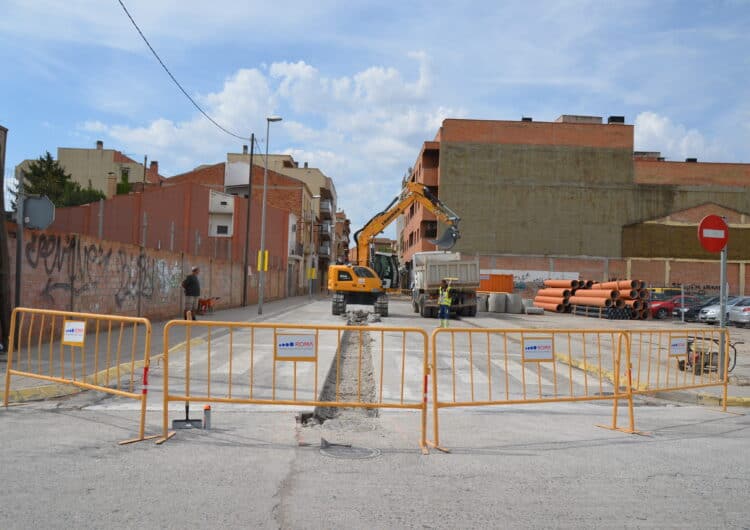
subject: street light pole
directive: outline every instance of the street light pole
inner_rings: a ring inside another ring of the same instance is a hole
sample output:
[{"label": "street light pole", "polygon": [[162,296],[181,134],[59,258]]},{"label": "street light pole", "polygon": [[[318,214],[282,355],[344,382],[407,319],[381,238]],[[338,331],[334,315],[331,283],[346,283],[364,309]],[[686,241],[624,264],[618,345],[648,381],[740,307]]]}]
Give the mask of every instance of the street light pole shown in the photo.
[{"label": "street light pole", "polygon": [[265,282],[265,270],[267,266],[265,255],[266,254],[265,241],[266,208],[267,188],[268,162],[270,123],[283,120],[278,116],[267,116],[266,149],[264,171],[263,193],[262,200],[261,227],[261,238],[258,262],[259,276],[259,287],[258,310],[258,314],[262,316]]},{"label": "street light pole", "polygon": [[246,218],[246,226],[243,267],[244,268],[243,277],[243,288],[242,305],[243,307],[247,305],[247,280],[249,271],[248,266],[249,240],[250,230],[250,216],[252,192],[253,168],[253,164],[254,144],[255,140],[254,133],[251,133],[250,142],[250,157],[248,183],[248,198]]}]

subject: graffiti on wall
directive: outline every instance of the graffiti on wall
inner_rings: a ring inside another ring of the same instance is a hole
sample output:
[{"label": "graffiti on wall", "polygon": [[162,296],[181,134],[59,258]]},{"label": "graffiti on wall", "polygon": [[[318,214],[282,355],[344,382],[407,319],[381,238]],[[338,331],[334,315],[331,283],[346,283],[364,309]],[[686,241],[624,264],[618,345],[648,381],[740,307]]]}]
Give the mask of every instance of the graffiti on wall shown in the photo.
[{"label": "graffiti on wall", "polygon": [[55,296],[65,292],[66,297],[114,290],[114,301],[118,309],[140,297],[152,301],[165,301],[179,288],[181,268],[178,262],[152,257],[141,251],[129,251],[124,246],[115,251],[113,246],[108,246],[98,242],[94,243],[80,242],[76,236],[33,233],[25,248],[25,256],[29,268],[33,270],[42,269],[47,278],[41,290],[42,299],[55,306]]},{"label": "graffiti on wall", "polygon": [[124,249],[120,249],[115,260],[115,273],[118,280],[118,287],[114,296],[118,309],[140,297],[150,300],[165,300],[179,287],[181,271],[179,263],[169,263],[163,259],[158,259],[148,256],[144,253],[129,253]]}]

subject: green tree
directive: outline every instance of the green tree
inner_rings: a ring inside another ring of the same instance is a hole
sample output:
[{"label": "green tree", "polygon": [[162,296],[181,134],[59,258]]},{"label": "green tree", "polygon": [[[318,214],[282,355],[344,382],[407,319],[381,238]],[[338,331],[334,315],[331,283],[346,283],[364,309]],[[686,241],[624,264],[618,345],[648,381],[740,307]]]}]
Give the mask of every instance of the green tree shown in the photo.
[{"label": "green tree", "polygon": [[15,211],[18,193],[23,193],[29,195],[46,195],[53,203],[57,207],[75,206],[92,202],[105,198],[104,194],[90,186],[83,189],[80,184],[72,180],[72,176],[66,172],[63,166],[53,159],[51,153],[47,153],[29,164],[28,169],[21,171],[21,179],[16,192],[11,192],[14,197],[13,207]]}]

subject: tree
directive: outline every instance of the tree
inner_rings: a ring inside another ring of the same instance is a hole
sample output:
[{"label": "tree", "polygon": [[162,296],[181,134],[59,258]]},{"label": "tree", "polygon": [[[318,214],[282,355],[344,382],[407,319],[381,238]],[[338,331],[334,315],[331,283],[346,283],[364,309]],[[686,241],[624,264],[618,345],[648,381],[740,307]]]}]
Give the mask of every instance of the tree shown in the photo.
[{"label": "tree", "polygon": [[105,198],[103,193],[90,187],[82,188],[80,184],[72,180],[72,176],[66,172],[63,166],[53,159],[51,153],[47,153],[29,164],[28,169],[21,169],[21,178],[16,192],[10,192],[14,197],[12,208],[16,209],[16,202],[19,192],[28,195],[46,195],[53,203],[57,207],[75,206],[92,202]]}]

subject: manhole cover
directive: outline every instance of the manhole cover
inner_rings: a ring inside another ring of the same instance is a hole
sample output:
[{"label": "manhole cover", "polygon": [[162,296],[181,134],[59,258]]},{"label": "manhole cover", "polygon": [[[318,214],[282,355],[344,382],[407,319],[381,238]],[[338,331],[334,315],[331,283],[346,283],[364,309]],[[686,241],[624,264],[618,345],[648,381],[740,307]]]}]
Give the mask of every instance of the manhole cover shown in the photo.
[{"label": "manhole cover", "polygon": [[325,447],[321,447],[320,452],[322,455],[334,458],[357,459],[367,459],[374,458],[380,455],[381,450],[363,447],[356,447],[344,445],[338,445],[332,444]]}]

